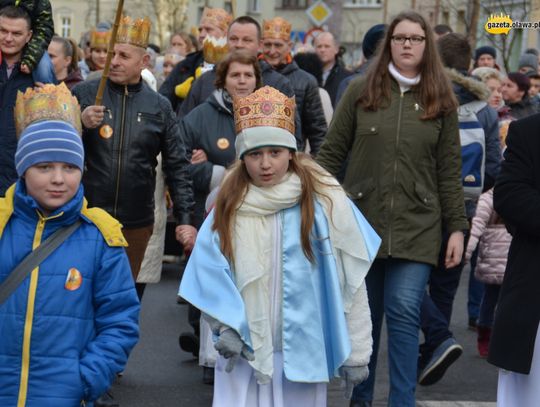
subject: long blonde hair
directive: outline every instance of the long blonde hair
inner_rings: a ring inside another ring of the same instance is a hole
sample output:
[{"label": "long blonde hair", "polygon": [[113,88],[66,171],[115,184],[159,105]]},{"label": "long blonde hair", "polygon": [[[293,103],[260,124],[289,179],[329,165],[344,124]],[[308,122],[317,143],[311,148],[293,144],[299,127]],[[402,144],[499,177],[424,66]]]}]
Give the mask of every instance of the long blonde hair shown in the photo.
[{"label": "long blonde hair", "polygon": [[[222,184],[216,200],[212,230],[217,231],[220,239],[220,248],[222,252],[229,261],[234,262],[232,238],[233,229],[235,222],[236,211],[241,205],[245,197],[251,179],[247,171],[245,164],[242,160],[238,160],[230,167],[230,172]],[[288,171],[295,173],[300,179],[302,187],[299,202],[301,209],[301,244],[305,256],[311,263],[315,259],[310,239],[310,235],[314,222],[315,215],[314,196],[318,194],[329,199],[322,191],[325,184],[320,180],[328,175],[317,167],[308,155],[301,153],[293,153],[289,165]]]}]

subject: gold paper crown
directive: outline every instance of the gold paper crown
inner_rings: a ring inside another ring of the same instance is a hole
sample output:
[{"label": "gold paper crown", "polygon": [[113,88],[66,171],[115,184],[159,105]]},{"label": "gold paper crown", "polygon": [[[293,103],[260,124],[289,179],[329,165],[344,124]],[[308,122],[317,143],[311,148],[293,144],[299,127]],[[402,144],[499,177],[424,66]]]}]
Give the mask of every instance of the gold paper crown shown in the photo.
[{"label": "gold paper crown", "polygon": [[90,42],[90,48],[95,49],[93,48],[107,49],[110,41],[111,35],[111,31],[99,31],[93,30],[91,31]]},{"label": "gold paper crown", "polygon": [[149,41],[151,23],[148,17],[134,20],[128,16],[124,16],[121,20],[117,34],[116,43],[122,43],[129,44],[147,49]]},{"label": "gold paper crown", "polygon": [[249,128],[263,126],[268,126],[281,128],[288,131],[294,135],[295,131],[295,97],[289,98],[271,86],[266,86],[245,97],[234,97],[234,113],[236,132],[238,134],[243,130]]},{"label": "gold paper crown", "polygon": [[276,17],[270,20],[263,20],[263,39],[281,39],[285,41],[290,41],[292,28],[292,24],[286,20],[280,17]]},{"label": "gold paper crown", "polygon": [[47,84],[40,88],[28,88],[25,93],[18,91],[15,107],[15,124],[18,137],[26,127],[32,123],[39,121],[50,120],[58,120],[66,122],[70,124],[81,134],[81,114],[79,105],[77,100],[71,93],[63,82],[59,85]]},{"label": "gold paper crown", "polygon": [[229,26],[232,21],[232,16],[223,9],[219,8],[215,8],[205,7],[201,19],[201,24],[205,19],[207,23],[217,27],[225,33],[227,32]]},{"label": "gold paper crown", "polygon": [[204,60],[209,63],[214,64],[219,63],[228,52],[229,48],[228,47],[226,38],[224,37],[217,39],[211,36],[207,36],[203,43],[203,52]]}]

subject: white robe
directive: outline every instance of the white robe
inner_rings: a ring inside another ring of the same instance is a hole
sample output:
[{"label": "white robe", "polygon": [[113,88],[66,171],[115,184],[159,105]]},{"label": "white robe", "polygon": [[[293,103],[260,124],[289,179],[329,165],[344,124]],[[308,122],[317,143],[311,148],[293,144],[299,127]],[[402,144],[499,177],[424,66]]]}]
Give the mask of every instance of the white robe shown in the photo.
[{"label": "white robe", "polygon": [[536,337],[531,369],[529,375],[508,371],[501,368],[499,372],[497,398],[497,407],[538,407],[540,404],[540,327],[538,328]]}]

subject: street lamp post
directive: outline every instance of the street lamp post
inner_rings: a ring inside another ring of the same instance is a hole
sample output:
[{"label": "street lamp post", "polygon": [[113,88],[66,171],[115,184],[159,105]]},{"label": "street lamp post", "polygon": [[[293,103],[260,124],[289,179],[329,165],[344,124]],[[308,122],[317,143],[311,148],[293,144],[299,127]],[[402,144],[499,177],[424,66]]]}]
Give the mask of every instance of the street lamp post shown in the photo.
[{"label": "street lamp post", "polygon": [[100,21],[100,0],[96,0],[96,13],[95,18],[96,16],[95,23],[96,28]]}]

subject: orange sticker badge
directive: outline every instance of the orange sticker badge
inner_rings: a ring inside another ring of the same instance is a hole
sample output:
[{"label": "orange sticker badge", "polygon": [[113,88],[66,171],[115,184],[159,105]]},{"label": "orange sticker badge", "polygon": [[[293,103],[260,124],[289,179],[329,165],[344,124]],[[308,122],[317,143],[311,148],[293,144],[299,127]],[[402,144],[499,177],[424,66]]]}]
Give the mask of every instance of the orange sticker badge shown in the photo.
[{"label": "orange sticker badge", "polygon": [[219,138],[217,141],[217,145],[219,149],[223,150],[227,149],[230,145],[229,140],[225,138]]},{"label": "orange sticker badge", "polygon": [[99,132],[100,136],[105,139],[106,139],[110,138],[113,134],[113,130],[111,126],[109,125],[104,125],[100,128]]},{"label": "orange sticker badge", "polygon": [[82,276],[80,272],[75,268],[71,268],[68,272],[65,284],[65,288],[70,291],[78,290],[77,289],[81,287],[82,281]]}]

